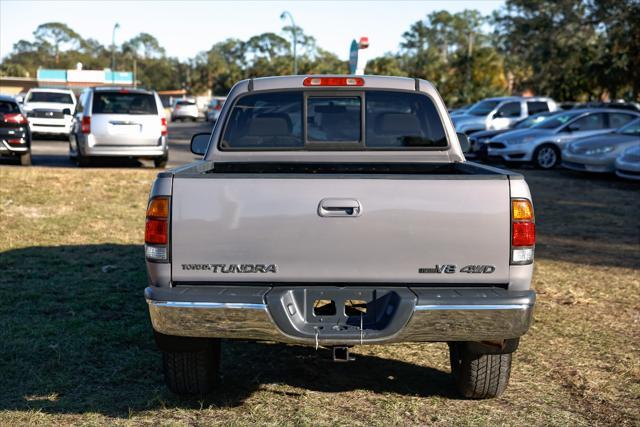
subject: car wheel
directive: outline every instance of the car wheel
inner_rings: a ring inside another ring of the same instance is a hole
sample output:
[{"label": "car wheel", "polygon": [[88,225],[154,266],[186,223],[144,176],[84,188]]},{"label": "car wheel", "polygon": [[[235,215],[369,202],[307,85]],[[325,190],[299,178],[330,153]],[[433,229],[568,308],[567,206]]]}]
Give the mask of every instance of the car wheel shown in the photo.
[{"label": "car wheel", "polygon": [[538,147],[534,152],[533,159],[536,167],[543,169],[551,169],[555,167],[560,162],[561,154],[559,149],[555,145],[551,144],[545,144]]},{"label": "car wheel", "polygon": [[178,395],[203,395],[210,391],[215,386],[218,381],[218,377],[220,362],[221,347],[219,339],[212,339],[206,348],[192,351],[163,351],[163,368],[165,381],[168,388],[174,393]]},{"label": "car wheel", "polygon": [[191,118],[192,122],[197,122],[197,118],[195,117],[193,117]]},{"label": "car wheel", "polygon": [[154,159],[154,164],[155,168],[165,168],[167,164],[168,160],[168,157],[166,156],[162,156],[164,157],[161,157]]},{"label": "car wheel", "polygon": [[27,153],[20,155],[19,161],[21,166],[28,166],[32,165],[32,158],[31,153],[29,150]]},{"label": "car wheel", "polygon": [[463,343],[449,343],[451,370],[455,383],[460,394],[467,398],[479,399],[494,398],[499,396],[505,391],[509,381],[512,358],[512,353],[502,354],[479,354],[471,353]]}]

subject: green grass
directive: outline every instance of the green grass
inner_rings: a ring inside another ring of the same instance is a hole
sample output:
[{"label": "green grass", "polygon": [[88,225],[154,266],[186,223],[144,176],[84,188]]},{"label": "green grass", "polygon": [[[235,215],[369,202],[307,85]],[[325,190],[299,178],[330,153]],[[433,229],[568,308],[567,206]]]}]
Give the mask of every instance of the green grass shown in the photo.
[{"label": "green grass", "polygon": [[156,171],[111,169],[63,169],[0,167],[0,353],[0,425],[50,424],[230,424],[314,425],[325,424],[383,425],[395,424],[476,425],[496,424],[547,425],[640,424],[640,196],[640,185],[561,172],[524,171],[533,193],[537,213],[539,240],[534,286],[539,291],[534,324],[516,353],[510,386],[502,398],[484,402],[458,399],[449,376],[448,356],[444,344],[420,344],[355,347],[356,363],[333,364],[310,348],[264,343],[226,342],[223,352],[223,381],[219,389],[204,400],[181,400],[165,390],[142,291],[146,283],[143,258],[142,237],[147,192]]}]

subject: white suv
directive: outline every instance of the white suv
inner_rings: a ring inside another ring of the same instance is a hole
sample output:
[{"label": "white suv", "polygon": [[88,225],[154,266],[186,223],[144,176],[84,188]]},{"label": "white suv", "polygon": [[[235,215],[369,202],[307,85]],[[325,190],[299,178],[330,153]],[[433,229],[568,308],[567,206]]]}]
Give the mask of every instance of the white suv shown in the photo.
[{"label": "white suv", "polygon": [[62,89],[33,88],[25,95],[23,108],[27,115],[30,127],[31,133],[38,133],[56,135],[69,135],[72,128],[73,116],[77,103],[75,95],[71,90]]},{"label": "white suv", "polygon": [[167,122],[159,96],[153,91],[107,87],[99,87],[86,90],[81,96],[72,132],[70,136],[70,157],[80,165],[87,165],[92,157],[118,157],[142,159],[153,159],[156,167],[164,167],[168,161]]}]

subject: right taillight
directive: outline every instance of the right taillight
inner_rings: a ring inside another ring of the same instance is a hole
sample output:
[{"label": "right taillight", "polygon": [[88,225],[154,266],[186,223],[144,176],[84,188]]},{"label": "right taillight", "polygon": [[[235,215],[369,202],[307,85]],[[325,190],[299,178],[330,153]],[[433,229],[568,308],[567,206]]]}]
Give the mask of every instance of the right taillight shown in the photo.
[{"label": "right taillight", "polygon": [[155,261],[168,261],[169,225],[169,213],[170,199],[167,197],[154,197],[149,203],[146,214],[145,235],[145,254],[147,259]]},{"label": "right taillight", "polygon": [[511,265],[520,265],[532,263],[534,258],[535,236],[535,219],[532,205],[530,200],[526,199],[511,199]]},{"label": "right taillight", "polygon": [[162,136],[166,136],[168,132],[167,119],[164,117],[163,117],[159,120],[161,120],[160,124],[161,128],[161,134]]},{"label": "right taillight", "polygon": [[81,130],[83,134],[87,134],[91,133],[91,117],[85,116],[82,119],[81,126]]}]

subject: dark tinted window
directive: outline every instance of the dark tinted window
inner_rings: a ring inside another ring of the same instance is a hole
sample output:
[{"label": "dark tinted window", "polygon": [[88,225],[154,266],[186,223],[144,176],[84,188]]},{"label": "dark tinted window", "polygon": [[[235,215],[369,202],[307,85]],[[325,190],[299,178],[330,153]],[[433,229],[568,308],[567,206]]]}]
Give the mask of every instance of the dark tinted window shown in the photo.
[{"label": "dark tinted window", "polygon": [[399,92],[372,91],[366,93],[366,137],[365,142],[366,146],[375,148],[384,147],[447,147],[447,142],[443,127],[435,106],[429,97],[420,94]]},{"label": "dark tinted window", "polygon": [[540,101],[529,101],[527,102],[528,114],[530,115],[542,112],[546,112],[549,111],[548,105],[546,102]]},{"label": "dark tinted window", "polygon": [[520,102],[510,102],[501,106],[498,110],[498,117],[519,117],[521,113],[521,107]]},{"label": "dark tinted window", "polygon": [[152,94],[121,92],[111,92],[95,91],[93,99],[92,114],[119,114],[142,115],[157,115],[158,113],[155,98]]},{"label": "dark tinted window", "polygon": [[[304,148],[305,143],[359,143],[362,148],[447,147],[447,141],[443,127],[435,106],[429,97],[421,94],[385,91],[364,91],[364,98],[366,105],[362,105],[362,97],[348,94],[331,96],[322,96],[311,94],[307,97],[306,136],[303,127],[303,92],[292,91],[276,93],[258,93],[241,97],[231,109],[220,144],[220,148],[262,149],[287,148]],[[365,136],[361,135],[363,108],[365,115]]]},{"label": "dark tinted window", "polygon": [[193,101],[189,101],[186,100],[182,101],[178,101],[177,100],[176,105],[195,105],[197,104]]},{"label": "dark tinted window", "polygon": [[570,124],[571,131],[585,131],[601,129],[605,128],[604,118],[604,114],[590,114],[590,115],[580,118]]},{"label": "dark tinted window", "polygon": [[12,102],[6,101],[0,101],[0,114],[13,114],[20,113],[20,111],[17,104]]},{"label": "dark tinted window", "polygon": [[221,144],[221,148],[252,148],[259,149],[303,147],[302,126],[303,96],[301,92],[284,92],[282,93],[272,93],[248,95],[238,100],[232,109]]},{"label": "dark tinted window", "polygon": [[60,103],[73,104],[73,100],[71,95],[65,93],[49,92],[31,92],[26,102],[37,102]]},{"label": "dark tinted window", "polygon": [[640,120],[634,120],[633,122],[629,123],[621,129],[620,130],[621,133],[631,135],[635,135],[640,136]]},{"label": "dark tinted window", "polygon": [[637,117],[632,115],[621,113],[609,113],[609,128],[619,128],[623,126],[635,118]]},{"label": "dark tinted window", "polygon": [[549,129],[554,129],[559,127],[567,123],[581,113],[575,112],[568,112],[566,113],[560,113],[556,114],[549,118],[531,127],[534,128]]},{"label": "dark tinted window", "polygon": [[359,142],[361,139],[361,98],[357,97],[314,97],[312,96],[307,99],[307,138],[309,141],[346,142]]}]

